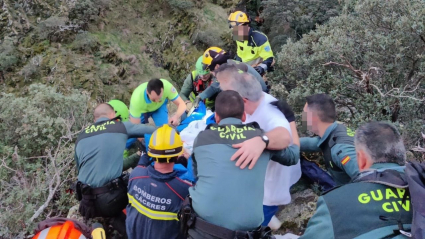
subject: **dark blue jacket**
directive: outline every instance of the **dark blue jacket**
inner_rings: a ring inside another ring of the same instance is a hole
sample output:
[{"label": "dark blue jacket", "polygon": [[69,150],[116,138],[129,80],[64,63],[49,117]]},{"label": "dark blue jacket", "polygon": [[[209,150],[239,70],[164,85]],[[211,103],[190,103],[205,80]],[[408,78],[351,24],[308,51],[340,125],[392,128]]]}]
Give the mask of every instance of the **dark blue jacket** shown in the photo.
[{"label": "dark blue jacket", "polygon": [[127,213],[126,226],[127,234],[129,239],[177,239],[184,238],[180,233],[180,224],[178,220],[177,214],[184,199],[189,194],[188,189],[192,185],[176,177],[177,172],[163,174],[155,170],[153,166],[144,167],[138,165],[132,172],[130,176],[128,188],[129,205],[127,207]]}]

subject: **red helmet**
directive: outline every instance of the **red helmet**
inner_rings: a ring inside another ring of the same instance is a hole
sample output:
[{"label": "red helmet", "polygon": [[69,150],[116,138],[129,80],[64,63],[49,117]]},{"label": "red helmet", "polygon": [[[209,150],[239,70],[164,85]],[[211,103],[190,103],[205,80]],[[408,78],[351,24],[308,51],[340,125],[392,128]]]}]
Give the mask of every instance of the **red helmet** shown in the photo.
[{"label": "red helmet", "polygon": [[33,238],[34,239],[87,239],[87,237],[83,235],[84,234],[74,227],[74,223],[71,221],[66,221],[65,223],[61,225],[57,225],[49,227],[37,233]]}]

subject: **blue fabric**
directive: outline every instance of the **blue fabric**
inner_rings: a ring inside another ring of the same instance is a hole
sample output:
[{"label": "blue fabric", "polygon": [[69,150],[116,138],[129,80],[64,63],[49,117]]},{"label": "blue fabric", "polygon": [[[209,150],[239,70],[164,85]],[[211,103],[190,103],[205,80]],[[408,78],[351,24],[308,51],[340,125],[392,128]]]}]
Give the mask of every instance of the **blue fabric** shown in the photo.
[{"label": "blue fabric", "polygon": [[278,206],[271,206],[263,205],[264,219],[262,226],[267,226],[269,223],[272,217],[276,214],[278,210]]},{"label": "blue fabric", "polygon": [[209,117],[206,121],[207,126],[208,125],[217,123],[216,122],[215,117],[215,113]]},{"label": "blue fabric", "polygon": [[308,160],[303,157],[305,156],[301,156],[300,159],[301,163],[301,170],[304,177],[308,179],[311,183],[316,183],[320,186],[322,191],[327,191],[335,187],[336,183],[333,179],[327,172],[322,169],[314,162]]},{"label": "blue fabric", "polygon": [[194,183],[196,182],[196,180],[194,176],[193,169],[193,163],[192,158],[191,156],[188,160],[187,169],[186,167],[186,172],[184,174],[177,176],[183,180],[186,180],[191,182]]},{"label": "blue fabric", "polygon": [[180,132],[184,129],[193,121],[197,120],[201,120],[206,114],[206,107],[204,103],[202,102],[200,102],[198,108],[195,109],[191,115],[186,117],[180,124],[180,125],[176,127],[177,131]]},{"label": "blue fabric", "polygon": [[[154,112],[142,113],[140,117],[142,125],[143,124],[148,123],[148,118],[145,119],[145,115],[148,117],[152,117],[153,121],[154,121],[155,125],[159,127],[165,125],[163,124],[168,124],[168,109],[167,107],[168,99],[166,99],[163,105],[155,111]],[[134,143],[137,139],[135,138],[131,138],[127,140],[126,145],[126,149],[129,149]],[[145,141],[148,146],[149,143],[150,135],[145,135]]]}]

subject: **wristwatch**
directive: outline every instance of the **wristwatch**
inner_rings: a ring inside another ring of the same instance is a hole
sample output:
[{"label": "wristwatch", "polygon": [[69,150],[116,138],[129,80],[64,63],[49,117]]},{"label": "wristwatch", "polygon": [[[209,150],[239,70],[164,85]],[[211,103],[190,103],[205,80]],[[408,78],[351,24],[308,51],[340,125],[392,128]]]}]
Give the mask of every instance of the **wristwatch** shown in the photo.
[{"label": "wristwatch", "polygon": [[262,140],[264,140],[262,141],[266,143],[266,148],[267,148],[269,143],[269,139],[264,133],[261,137]]}]

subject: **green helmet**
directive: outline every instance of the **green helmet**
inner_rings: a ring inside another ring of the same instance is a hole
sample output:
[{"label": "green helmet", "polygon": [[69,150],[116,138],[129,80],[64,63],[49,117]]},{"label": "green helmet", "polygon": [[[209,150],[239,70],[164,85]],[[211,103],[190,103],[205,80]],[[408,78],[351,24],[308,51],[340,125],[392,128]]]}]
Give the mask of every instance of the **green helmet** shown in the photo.
[{"label": "green helmet", "polygon": [[122,120],[122,122],[128,121],[129,119],[129,111],[126,105],[126,104],[119,100],[112,100],[107,103],[110,105],[114,108],[116,115],[116,116],[120,116]]},{"label": "green helmet", "polygon": [[196,71],[198,75],[205,75],[209,73],[211,72],[208,70],[204,70],[203,67],[202,59],[203,61],[203,56],[200,56],[197,61],[196,64]]}]

